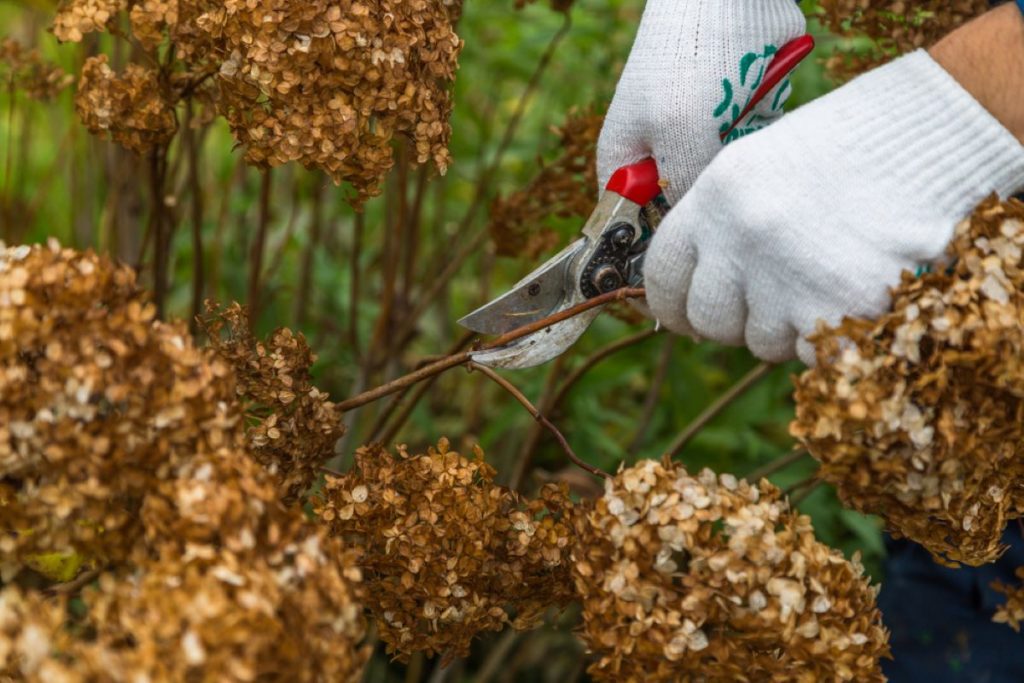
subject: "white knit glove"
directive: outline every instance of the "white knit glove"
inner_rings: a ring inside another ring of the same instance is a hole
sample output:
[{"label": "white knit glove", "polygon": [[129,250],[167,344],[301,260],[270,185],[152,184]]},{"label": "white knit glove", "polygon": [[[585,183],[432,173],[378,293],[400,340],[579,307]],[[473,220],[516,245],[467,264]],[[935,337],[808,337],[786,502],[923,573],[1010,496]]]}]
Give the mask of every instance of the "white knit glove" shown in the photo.
[{"label": "white knit glove", "polygon": [[[671,203],[679,200],[722,147],[719,135],[729,128],[759,86],[765,69],[776,49],[805,34],[805,18],[794,0],[648,0],[631,54],[619,82],[597,148],[598,173],[602,189],[614,170],[653,156],[664,179],[670,181],[666,194]],[[734,139],[767,125],[782,114],[782,106],[791,89],[787,79],[768,95],[729,137]]]},{"label": "white knit glove", "polygon": [[797,355],[810,365],[814,359],[813,348],[805,339],[819,319],[834,325],[845,315],[874,318],[889,308],[891,287],[899,282],[901,272],[941,258],[957,222],[993,190],[1005,197],[1024,186],[1024,147],[923,50],[863,76],[791,114],[769,128],[734,143],[717,156],[683,200],[669,214],[652,241],[644,266],[648,303],[657,319],[671,330],[747,347],[765,360],[780,361]]}]

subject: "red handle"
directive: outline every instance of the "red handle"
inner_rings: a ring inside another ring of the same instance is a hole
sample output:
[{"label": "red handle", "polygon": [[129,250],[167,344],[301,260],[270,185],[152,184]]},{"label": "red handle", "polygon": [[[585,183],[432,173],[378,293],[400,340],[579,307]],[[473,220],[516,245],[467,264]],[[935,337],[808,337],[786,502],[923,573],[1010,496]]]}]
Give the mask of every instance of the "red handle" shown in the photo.
[{"label": "red handle", "polygon": [[806,35],[783,46],[776,54],[767,69],[762,83],[750,101],[733,123],[720,137],[724,141],[728,136],[774,88],[778,85],[812,52],[815,46],[815,42],[812,36]]},{"label": "red handle", "polygon": [[605,188],[639,205],[644,206],[658,196],[662,191],[658,168],[655,160],[650,158],[638,163],[621,168],[614,173]]}]

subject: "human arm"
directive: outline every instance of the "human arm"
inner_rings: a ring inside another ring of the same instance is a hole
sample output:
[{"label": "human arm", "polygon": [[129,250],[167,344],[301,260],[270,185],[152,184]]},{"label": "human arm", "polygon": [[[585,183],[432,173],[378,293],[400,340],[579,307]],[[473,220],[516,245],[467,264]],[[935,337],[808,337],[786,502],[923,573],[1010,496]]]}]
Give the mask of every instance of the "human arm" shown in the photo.
[{"label": "human arm", "polygon": [[654,316],[672,331],[748,347],[762,358],[778,362],[797,355],[813,363],[813,350],[806,339],[820,319],[834,325],[845,315],[873,317],[889,307],[889,288],[899,282],[900,274],[941,257],[957,221],[993,190],[1005,196],[1024,186],[1024,149],[1020,141],[1022,91],[1024,38],[1011,42],[1024,23],[1015,6],[1001,7],[965,26],[936,47],[934,57],[921,50],[870,73],[805,106],[765,130],[735,142],[720,153],[666,219],[652,243],[644,266],[649,304]]}]

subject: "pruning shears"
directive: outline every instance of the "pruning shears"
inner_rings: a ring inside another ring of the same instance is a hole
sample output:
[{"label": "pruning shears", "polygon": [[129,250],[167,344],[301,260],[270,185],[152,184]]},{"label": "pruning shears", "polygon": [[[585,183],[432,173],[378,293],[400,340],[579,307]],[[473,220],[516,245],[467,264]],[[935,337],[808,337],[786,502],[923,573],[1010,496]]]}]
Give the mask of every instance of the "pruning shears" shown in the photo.
[{"label": "pruning shears", "polygon": [[[509,291],[460,320],[461,325],[480,334],[501,335],[542,320],[595,298],[623,289],[643,286],[643,261],[648,246],[661,221],[671,208],[664,195],[656,161],[650,158],[618,170],[611,177],[595,209],[582,230],[583,236],[519,282]],[[562,354],[579,339],[604,307],[599,305],[504,346],[473,353],[472,361],[486,366],[513,369],[529,368],[545,363]],[[773,57],[757,90],[729,128],[720,134],[723,141],[749,116],[756,106],[776,88],[814,48],[814,40],[809,34],[786,44]]]}]

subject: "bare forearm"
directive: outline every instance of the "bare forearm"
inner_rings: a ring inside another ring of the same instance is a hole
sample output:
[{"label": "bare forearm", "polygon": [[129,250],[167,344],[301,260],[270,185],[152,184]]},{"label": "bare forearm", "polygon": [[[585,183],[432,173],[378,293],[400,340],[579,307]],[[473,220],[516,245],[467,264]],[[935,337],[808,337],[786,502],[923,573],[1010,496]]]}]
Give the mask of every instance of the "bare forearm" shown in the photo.
[{"label": "bare forearm", "polygon": [[997,119],[1020,140],[1024,143],[1024,19],[1014,3],[1009,3],[987,13],[950,34],[930,50],[932,57],[942,66]]}]

